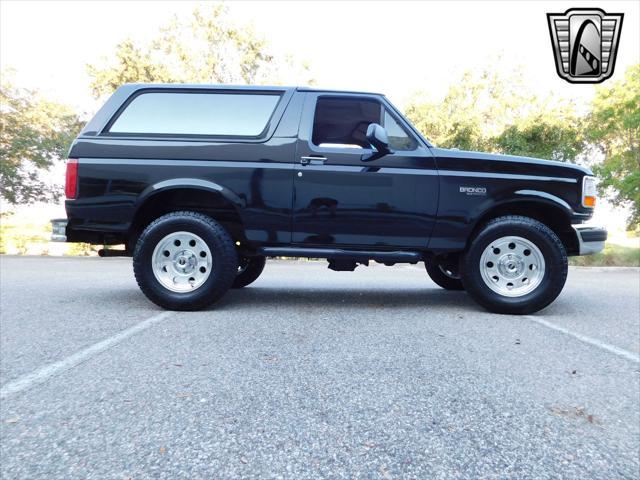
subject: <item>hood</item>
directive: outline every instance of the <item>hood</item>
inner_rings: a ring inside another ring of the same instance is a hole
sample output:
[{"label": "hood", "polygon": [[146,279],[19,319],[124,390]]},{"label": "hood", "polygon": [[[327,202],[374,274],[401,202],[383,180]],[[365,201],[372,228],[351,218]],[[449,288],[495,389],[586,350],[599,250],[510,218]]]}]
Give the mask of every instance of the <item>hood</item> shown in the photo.
[{"label": "hood", "polygon": [[510,164],[529,165],[534,169],[549,167],[556,169],[561,169],[570,171],[574,174],[587,175],[593,175],[592,171],[585,167],[572,163],[541,159],[523,156],[510,155],[468,151],[453,149],[448,149],[432,147],[431,152],[436,158],[447,159],[458,159],[464,161],[495,162],[497,166],[502,164],[506,167]]}]

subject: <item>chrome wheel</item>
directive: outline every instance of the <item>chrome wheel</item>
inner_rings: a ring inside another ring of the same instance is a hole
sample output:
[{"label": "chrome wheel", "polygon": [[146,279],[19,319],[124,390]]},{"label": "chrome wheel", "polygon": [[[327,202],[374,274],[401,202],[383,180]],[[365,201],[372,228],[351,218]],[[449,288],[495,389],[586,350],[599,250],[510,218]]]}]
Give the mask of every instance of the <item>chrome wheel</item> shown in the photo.
[{"label": "chrome wheel", "polygon": [[516,236],[506,236],[491,242],[485,249],[481,257],[479,265],[482,279],[489,288],[500,295],[510,297],[518,297],[528,294],[537,288],[542,281],[545,271],[545,260],[539,248],[532,242],[524,238]]},{"label": "chrome wheel", "polygon": [[211,272],[212,264],[211,252],[205,241],[197,235],[184,231],[172,233],[164,237],[156,246],[152,255],[152,268],[155,278],[166,288],[174,292],[189,292],[197,289],[204,284]]}]

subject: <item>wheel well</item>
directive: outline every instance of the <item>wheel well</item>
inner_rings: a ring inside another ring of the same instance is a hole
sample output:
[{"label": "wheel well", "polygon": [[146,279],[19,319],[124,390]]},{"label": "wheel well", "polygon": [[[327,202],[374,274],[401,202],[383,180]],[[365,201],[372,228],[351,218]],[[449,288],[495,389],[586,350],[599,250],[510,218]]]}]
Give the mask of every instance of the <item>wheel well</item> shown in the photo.
[{"label": "wheel well", "polygon": [[579,247],[575,232],[571,225],[571,220],[569,216],[562,208],[540,202],[530,201],[525,201],[521,202],[504,204],[491,209],[482,215],[477,221],[469,240],[475,237],[476,233],[489,221],[495,218],[507,215],[518,215],[532,218],[541,222],[553,230],[562,242],[566,250],[568,255],[574,255],[578,253]]},{"label": "wheel well", "polygon": [[206,190],[194,188],[177,188],[155,194],[148,198],[137,210],[129,230],[127,245],[132,251],[138,237],[151,222],[157,218],[168,213],[184,210],[199,212],[210,216],[223,225],[235,241],[245,241],[243,224],[237,211],[231,203],[218,193]]}]

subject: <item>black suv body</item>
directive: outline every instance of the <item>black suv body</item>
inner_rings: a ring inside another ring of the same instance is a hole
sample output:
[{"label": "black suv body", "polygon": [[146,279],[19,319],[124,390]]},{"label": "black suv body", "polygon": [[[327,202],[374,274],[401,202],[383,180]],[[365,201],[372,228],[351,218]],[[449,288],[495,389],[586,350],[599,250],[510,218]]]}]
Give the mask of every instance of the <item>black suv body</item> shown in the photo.
[{"label": "black suv body", "polygon": [[80,133],[70,149],[67,171],[67,220],[54,220],[54,240],[125,246],[123,251],[104,249],[103,254],[133,255],[137,282],[152,301],[171,309],[198,309],[213,302],[231,286],[244,286],[256,279],[264,266],[264,257],[282,256],[326,258],[333,270],[353,270],[357,265],[375,261],[387,264],[424,261],[432,278],[444,288],[465,289],[483,306],[502,313],[529,313],[544,307],[558,295],[566,280],[567,256],[597,252],[603,248],[606,230],[579,226],[594,213],[594,180],[589,170],[572,164],[528,158],[440,149],[430,144],[382,94],[316,90],[305,88],[130,84],[119,88]]}]

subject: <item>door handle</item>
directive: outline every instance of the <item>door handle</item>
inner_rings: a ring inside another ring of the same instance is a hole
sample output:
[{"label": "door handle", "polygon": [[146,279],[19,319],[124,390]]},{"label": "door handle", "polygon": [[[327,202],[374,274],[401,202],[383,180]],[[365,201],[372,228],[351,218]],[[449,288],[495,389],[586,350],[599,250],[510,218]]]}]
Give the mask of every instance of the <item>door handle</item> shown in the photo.
[{"label": "door handle", "polygon": [[317,156],[302,156],[300,160],[302,165],[322,165],[327,161],[327,157]]}]

